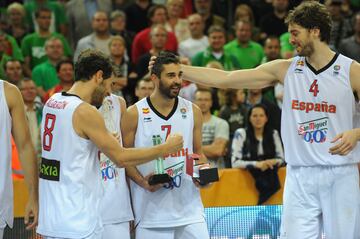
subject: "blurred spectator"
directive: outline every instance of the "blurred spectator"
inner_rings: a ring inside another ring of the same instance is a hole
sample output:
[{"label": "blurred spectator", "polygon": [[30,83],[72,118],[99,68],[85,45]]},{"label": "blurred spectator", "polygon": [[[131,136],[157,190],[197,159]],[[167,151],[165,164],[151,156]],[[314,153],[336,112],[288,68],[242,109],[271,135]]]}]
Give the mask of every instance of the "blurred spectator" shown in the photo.
[{"label": "blurred spectator", "polygon": [[249,5],[245,4],[239,4],[236,8],[235,12],[234,21],[232,22],[245,21],[250,22],[252,26],[252,37],[251,37],[253,41],[259,41],[260,39],[260,30],[257,26],[256,28],[255,20],[254,16],[253,11]]},{"label": "blurred spectator", "polygon": [[130,31],[137,33],[143,30],[149,26],[148,12],[149,10],[153,5],[150,0],[135,0],[134,3],[130,4],[129,5],[125,10],[125,11],[127,18],[127,29]]},{"label": "blurred spectator", "polygon": [[5,53],[5,50],[7,42],[6,40],[5,33],[4,33],[0,31],[0,79],[4,79],[5,78],[4,65],[5,65],[7,61],[11,59],[11,57]]},{"label": "blurred spectator", "polygon": [[129,57],[131,56],[131,47],[133,40],[135,36],[135,33],[130,31],[126,30],[126,16],[124,12],[119,10],[116,10],[111,13],[110,18],[110,33],[113,35],[119,35],[125,40],[126,46],[126,50],[128,50],[124,53]]},{"label": "blurred spectator", "polygon": [[24,78],[19,82],[18,87],[19,88],[24,101],[26,117],[28,121],[28,124],[30,132],[31,139],[38,156],[39,158],[41,154],[40,126],[42,115],[42,111],[43,105],[35,100],[37,95],[36,87],[34,82],[28,78]]},{"label": "blurred spectator", "polygon": [[351,21],[350,20],[345,18],[342,13],[341,11],[341,7],[343,2],[342,0],[328,0],[324,2],[330,13],[331,19],[332,17],[332,22],[331,29],[329,46],[334,50],[338,50],[337,49],[341,40],[348,37],[352,34],[353,28],[351,25]]},{"label": "blurred spectator", "polygon": [[64,54],[63,47],[62,43],[60,39],[56,37],[51,37],[46,41],[45,46],[45,52],[47,57],[46,61],[36,66],[33,70],[32,74],[32,78],[36,84],[38,95],[42,98],[44,97],[47,91],[54,87],[59,83],[59,79],[57,75],[56,66],[60,61],[64,59]]},{"label": "blurred spectator", "polygon": [[236,39],[230,42],[225,45],[225,51],[234,55],[240,64],[240,69],[248,69],[253,68],[259,65],[264,55],[263,49],[261,45],[251,40],[252,30],[252,24],[247,21],[241,20],[235,23],[236,35]]},{"label": "blurred spectator", "polygon": [[4,36],[5,38],[4,47],[5,47],[4,51],[7,55],[12,57],[14,59],[22,61],[24,60],[21,50],[16,40],[13,36],[10,35],[5,33],[4,31],[0,30],[0,35]]},{"label": "blurred spectator", "polygon": [[70,0],[66,5],[66,12],[69,23],[69,27],[68,32],[69,40],[73,49],[75,49],[77,42],[82,38],[92,33],[92,27],[91,23],[95,13],[99,11],[102,11],[109,15],[112,9],[112,5],[111,0]]},{"label": "blurred spectator", "polygon": [[140,100],[151,95],[151,94],[154,90],[155,86],[153,81],[149,78],[142,78],[137,82],[135,90],[135,94],[138,99],[139,100]]},{"label": "blurred spectator", "polygon": [[130,4],[134,2],[134,0],[112,0],[112,8],[113,10],[117,10],[124,11]]},{"label": "blurred spectator", "polygon": [[248,117],[248,124],[247,128],[241,128],[236,130],[233,142],[232,143],[232,168],[247,168],[255,180],[255,185],[259,193],[258,205],[262,204],[270,198],[280,187],[279,179],[277,173],[278,167],[284,164],[284,155],[282,146],[278,131],[273,129],[268,122],[269,115],[267,113],[266,106],[259,104],[250,109]]},{"label": "blurred spectator", "polygon": [[54,32],[50,32],[49,28],[51,19],[51,11],[46,8],[39,8],[35,13],[36,20],[39,27],[39,31],[37,32],[26,35],[23,40],[21,45],[22,51],[25,61],[24,68],[24,72],[26,76],[31,76],[31,70],[37,65],[42,63],[46,61],[47,59],[44,46],[47,39],[54,37],[59,38],[62,42],[63,47],[64,51],[64,55],[71,58],[72,53],[69,44],[63,35]]},{"label": "blurred spectator", "polygon": [[150,50],[139,58],[138,63],[136,66],[136,71],[138,78],[142,78],[144,76],[148,73],[148,64],[150,60],[151,56],[157,56],[161,51],[165,50],[165,48],[167,40],[168,33],[164,25],[158,24],[153,26],[151,29],[150,36],[150,41],[152,46]]},{"label": "blurred spectator", "polygon": [[26,14],[25,9],[21,4],[15,2],[15,3],[10,4],[7,8],[7,14],[9,17],[9,21],[8,28],[4,31],[15,38],[18,45],[20,45],[23,38],[29,31],[27,24],[26,26],[25,18]]},{"label": "blurred spectator", "polygon": [[274,103],[270,101],[265,99],[262,95],[262,90],[260,89],[250,89],[249,88],[248,93],[246,100],[246,105],[249,109],[255,105],[258,104],[263,104],[267,108],[269,125],[272,127],[270,128],[276,129],[279,133],[280,131],[281,112],[278,106]]},{"label": "blurred spectator", "polygon": [[348,57],[352,58],[358,62],[360,62],[360,12],[359,12],[354,15],[353,19],[354,35],[341,41],[339,47],[339,52],[343,54]]},{"label": "blurred spectator", "polygon": [[23,78],[23,74],[22,70],[21,63],[19,60],[11,59],[7,61],[4,66],[5,74],[5,80],[15,85],[18,85],[19,81]]},{"label": "blurred spectator", "polygon": [[[136,35],[133,42],[132,49],[132,63],[137,64],[140,56],[146,53],[151,49],[151,45],[150,36],[151,27],[150,27],[143,30]],[[165,26],[167,19],[167,8],[163,5],[154,5],[149,9],[148,16],[152,26],[156,24],[161,24]],[[176,53],[178,48],[178,45],[175,34],[171,32],[167,32],[167,41],[165,47],[166,50]]]},{"label": "blurred spectator", "polygon": [[202,140],[202,145],[203,152],[211,164],[220,168],[225,168],[224,155],[226,154],[228,141],[229,141],[229,126],[226,121],[211,114],[210,110],[212,103],[212,95],[211,90],[202,89],[198,89],[195,95],[195,104],[201,109],[203,117]]},{"label": "blurred spectator", "polygon": [[209,46],[209,42],[208,38],[204,33],[204,29],[205,25],[203,20],[199,14],[193,14],[188,17],[188,21],[190,33],[191,36],[180,43],[178,52],[180,56],[189,58],[190,59],[197,53],[203,51]]},{"label": "blurred spectator", "polygon": [[123,88],[127,86],[128,82],[128,75],[130,71],[130,65],[128,57],[125,55],[126,51],[126,44],[124,39],[120,36],[112,36],[110,42],[109,41],[110,58],[113,66],[114,72],[114,77],[113,88],[112,92],[115,94],[119,96],[124,96],[126,92],[122,92]]},{"label": "blurred spectator", "polygon": [[287,32],[287,26],[285,23],[285,17],[287,16],[288,10],[289,1],[287,0],[273,0],[272,2],[273,10],[272,12],[264,16],[260,19],[261,39],[265,39],[267,37],[271,35],[279,36],[284,33]]},{"label": "blurred spectator", "polygon": [[217,15],[213,14],[211,10],[212,4],[212,0],[194,0],[194,4],[196,12],[202,17],[204,22],[205,22],[205,33],[209,33],[209,28],[214,25],[219,25],[217,26],[225,27],[225,19]]},{"label": "blurred spectator", "polygon": [[192,65],[197,66],[205,66],[208,62],[213,61],[217,61],[221,63],[225,70],[231,70],[240,69],[240,65],[236,57],[229,52],[224,52],[224,46],[226,42],[226,32],[221,26],[215,25],[210,27],[208,35],[209,37],[209,47],[205,51],[199,52],[192,58]]},{"label": "blurred spectator", "polygon": [[59,84],[52,88],[47,91],[43,98],[43,103],[47,103],[45,102],[54,94],[60,92],[67,92],[72,86],[74,82],[74,66],[72,61],[67,59],[65,60],[61,60],[61,61],[57,63],[56,68],[57,75],[59,80]]},{"label": "blurred spectator", "polygon": [[109,30],[109,22],[108,17],[106,12],[101,11],[97,11],[94,15],[92,21],[92,26],[93,32],[89,35],[82,38],[78,41],[76,49],[74,55],[74,62],[76,62],[79,55],[82,51],[90,48],[93,49],[97,49],[109,56],[110,55],[109,44],[111,37]]},{"label": "blurred spectator", "polygon": [[26,12],[27,24],[28,22],[31,31],[38,32],[40,27],[38,22],[36,19],[36,11],[41,8],[45,8],[49,9],[50,13],[50,21],[49,32],[57,32],[63,34],[61,35],[66,35],[67,31],[67,20],[64,7],[55,1],[45,0],[27,0],[24,5]]},{"label": "blurred spectator", "polygon": [[179,96],[188,100],[192,102],[196,101],[195,100],[195,94],[197,90],[198,89],[196,84],[185,80],[182,80],[182,85],[179,94]]},{"label": "blurred spectator", "polygon": [[280,36],[280,38],[281,54],[282,58],[287,59],[291,58],[295,56],[295,50],[294,46],[290,43],[290,33],[288,32],[285,33]]},{"label": "blurred spectator", "polygon": [[226,168],[231,168],[231,143],[233,139],[235,131],[239,128],[244,128],[246,124],[247,108],[245,105],[245,91],[242,89],[228,89],[224,91],[225,97],[225,104],[221,106],[219,113],[219,117],[227,121],[229,125],[230,131],[229,143],[228,147],[228,151],[225,157],[225,164]]},{"label": "blurred spectator", "polygon": [[175,35],[179,43],[190,37],[190,33],[187,19],[182,19],[180,18],[181,16],[184,4],[184,0],[168,0],[166,4],[168,15],[168,19],[166,25],[165,25],[168,32],[173,32]]},{"label": "blurred spectator", "polygon": [[[263,59],[261,64],[281,58],[280,51],[280,42],[278,37],[274,36],[268,36],[265,41],[264,46],[264,51],[265,55]],[[269,101],[277,105],[277,101],[275,97],[274,87],[272,86],[264,89],[263,90],[263,97]]]}]

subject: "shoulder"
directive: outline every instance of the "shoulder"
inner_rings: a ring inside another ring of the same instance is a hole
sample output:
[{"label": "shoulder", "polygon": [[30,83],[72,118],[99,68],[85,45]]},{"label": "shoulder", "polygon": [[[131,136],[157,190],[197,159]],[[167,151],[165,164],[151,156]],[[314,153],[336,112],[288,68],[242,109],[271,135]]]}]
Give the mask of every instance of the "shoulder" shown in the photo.
[{"label": "shoulder", "polygon": [[221,126],[219,127],[224,127],[228,126],[228,125],[227,121],[219,117],[213,115],[212,118],[213,122],[215,123],[216,127]]},{"label": "shoulder", "polygon": [[8,82],[4,81],[3,80],[4,88],[5,98],[10,111],[21,99],[22,99],[21,94],[18,88],[14,85]]},{"label": "shoulder", "polygon": [[242,138],[245,139],[246,137],[246,129],[244,128],[238,128],[234,133],[234,139],[238,139]]}]

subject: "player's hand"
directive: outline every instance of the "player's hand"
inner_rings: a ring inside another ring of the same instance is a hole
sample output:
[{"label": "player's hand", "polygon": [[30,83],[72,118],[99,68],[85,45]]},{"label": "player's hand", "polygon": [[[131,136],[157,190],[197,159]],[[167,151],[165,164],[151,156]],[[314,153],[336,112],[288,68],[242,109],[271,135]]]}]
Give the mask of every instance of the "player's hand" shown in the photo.
[{"label": "player's hand", "polygon": [[199,179],[196,178],[192,178],[193,183],[194,183],[197,188],[209,188],[212,184],[213,183],[201,184],[199,180]]},{"label": "player's hand", "polygon": [[148,67],[149,72],[151,72],[154,64],[157,57],[156,56],[152,56],[150,59]]},{"label": "player's hand", "polygon": [[167,137],[166,144],[168,149],[166,153],[173,153],[177,152],[183,148],[183,139],[182,135],[178,134],[171,134]]},{"label": "player's hand", "polygon": [[26,226],[26,230],[30,230],[35,228],[37,226],[38,222],[38,201],[36,196],[30,196],[25,209],[25,213],[24,222]]},{"label": "player's hand", "polygon": [[330,142],[333,143],[337,143],[337,144],[330,148],[329,151],[332,155],[346,155],[351,152],[352,149],[356,146],[359,136],[359,131],[360,129],[352,129],[339,134],[335,136],[335,138]]},{"label": "player's hand", "polygon": [[155,174],[152,173],[150,174],[145,177],[144,176],[144,180],[142,186],[142,187],[151,192],[154,192],[158,190],[164,186],[164,184],[161,184],[151,185],[147,182],[149,182],[149,178],[153,175]]},{"label": "player's hand", "polygon": [[262,171],[266,171],[268,169],[273,167],[271,163],[266,161],[258,161],[260,162],[256,162],[255,166],[256,168],[261,170]]}]

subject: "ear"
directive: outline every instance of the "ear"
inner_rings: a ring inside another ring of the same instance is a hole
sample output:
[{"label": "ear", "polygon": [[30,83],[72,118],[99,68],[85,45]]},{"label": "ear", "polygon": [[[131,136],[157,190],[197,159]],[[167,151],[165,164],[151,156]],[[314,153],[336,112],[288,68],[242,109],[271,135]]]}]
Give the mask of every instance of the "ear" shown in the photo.
[{"label": "ear", "polygon": [[98,70],[94,75],[93,77],[95,78],[95,82],[98,84],[101,84],[103,80],[103,72],[102,70]]},{"label": "ear", "polygon": [[312,34],[320,39],[320,29],[318,28],[312,28],[314,29],[310,29],[310,33],[312,33]]}]

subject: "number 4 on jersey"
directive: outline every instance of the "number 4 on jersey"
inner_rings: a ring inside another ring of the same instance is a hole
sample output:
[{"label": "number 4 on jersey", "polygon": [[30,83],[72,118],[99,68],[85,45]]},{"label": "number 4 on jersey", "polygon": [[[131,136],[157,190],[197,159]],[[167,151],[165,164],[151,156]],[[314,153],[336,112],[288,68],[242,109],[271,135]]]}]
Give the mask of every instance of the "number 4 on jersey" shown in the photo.
[{"label": "number 4 on jersey", "polygon": [[318,87],[317,80],[315,79],[311,85],[309,91],[309,92],[314,93],[312,94],[316,97],[319,92]]}]

